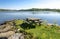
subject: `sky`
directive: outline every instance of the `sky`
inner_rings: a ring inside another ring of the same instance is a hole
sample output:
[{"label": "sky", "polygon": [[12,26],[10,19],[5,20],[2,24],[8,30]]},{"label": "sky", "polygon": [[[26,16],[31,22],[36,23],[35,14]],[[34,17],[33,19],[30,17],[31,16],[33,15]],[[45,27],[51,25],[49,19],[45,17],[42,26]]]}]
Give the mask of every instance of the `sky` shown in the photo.
[{"label": "sky", "polygon": [[45,8],[56,9],[60,9],[60,0],[0,0],[0,9],[23,9],[36,8]]}]

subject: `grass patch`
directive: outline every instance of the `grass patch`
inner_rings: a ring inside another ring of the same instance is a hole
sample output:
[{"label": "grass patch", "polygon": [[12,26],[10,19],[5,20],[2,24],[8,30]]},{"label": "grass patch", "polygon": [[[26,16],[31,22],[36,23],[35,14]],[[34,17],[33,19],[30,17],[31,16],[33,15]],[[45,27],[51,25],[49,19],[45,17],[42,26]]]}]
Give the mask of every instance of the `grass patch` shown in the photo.
[{"label": "grass patch", "polygon": [[[39,27],[39,25],[35,25],[34,24],[35,28],[23,29],[26,27],[26,26],[30,27],[30,25],[25,24],[25,25],[24,28],[21,27],[21,24],[23,24],[24,26],[23,22],[24,24],[23,20],[16,20],[15,22],[17,27],[19,28],[17,29],[21,29],[25,30],[24,31],[28,33],[32,33],[33,38],[30,38],[33,39],[60,39],[60,30],[59,26],[48,26],[44,24],[40,25]],[[30,35],[29,36],[28,35],[26,39],[30,39],[29,37]],[[31,23],[31,25],[32,25],[32,24]]]}]

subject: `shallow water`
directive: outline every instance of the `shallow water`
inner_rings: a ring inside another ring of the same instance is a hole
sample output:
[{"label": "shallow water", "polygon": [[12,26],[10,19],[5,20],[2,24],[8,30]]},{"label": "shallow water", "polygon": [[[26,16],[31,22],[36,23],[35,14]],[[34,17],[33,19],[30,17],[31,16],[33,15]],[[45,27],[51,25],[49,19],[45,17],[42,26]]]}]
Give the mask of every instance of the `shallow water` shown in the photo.
[{"label": "shallow water", "polygon": [[33,11],[35,12],[31,11],[26,11],[28,12],[24,11],[26,12],[19,11],[21,12],[0,12],[0,23],[2,23],[8,20],[21,19],[25,19],[29,17],[37,18],[41,18],[40,19],[48,21],[48,23],[54,23],[55,22],[60,25],[60,12],[56,12],[46,11]]}]

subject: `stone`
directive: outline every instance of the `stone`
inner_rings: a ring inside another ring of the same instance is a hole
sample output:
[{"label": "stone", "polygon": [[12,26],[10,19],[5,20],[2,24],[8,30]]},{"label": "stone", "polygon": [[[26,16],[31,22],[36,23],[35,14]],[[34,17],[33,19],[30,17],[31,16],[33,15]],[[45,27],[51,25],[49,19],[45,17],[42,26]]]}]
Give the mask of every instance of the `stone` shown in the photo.
[{"label": "stone", "polygon": [[[0,33],[9,31],[9,30],[13,28],[13,26],[7,25],[3,26],[3,24],[0,29]],[[2,29],[1,30],[1,28],[2,28]]]},{"label": "stone", "polygon": [[23,37],[22,33],[16,33],[12,35],[7,39],[24,39],[24,35]]},{"label": "stone", "polygon": [[16,33],[13,31],[7,31],[9,32],[1,33],[0,32],[0,37],[8,37]]}]

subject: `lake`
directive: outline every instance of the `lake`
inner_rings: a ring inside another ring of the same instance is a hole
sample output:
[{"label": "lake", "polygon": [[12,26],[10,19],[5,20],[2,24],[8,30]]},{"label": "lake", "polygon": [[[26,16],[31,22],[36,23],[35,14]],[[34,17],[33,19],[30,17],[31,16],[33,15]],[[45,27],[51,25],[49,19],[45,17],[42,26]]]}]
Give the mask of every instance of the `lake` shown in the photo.
[{"label": "lake", "polygon": [[40,19],[48,21],[48,23],[54,23],[55,22],[60,25],[60,12],[56,12],[48,11],[33,11],[35,12],[31,11],[27,11],[23,12],[25,11],[21,11],[19,12],[0,12],[0,23],[2,23],[8,20],[21,19],[25,19],[31,17],[36,18],[40,18]]}]

